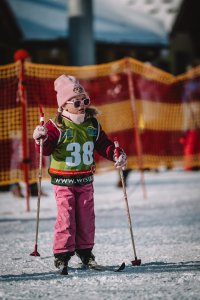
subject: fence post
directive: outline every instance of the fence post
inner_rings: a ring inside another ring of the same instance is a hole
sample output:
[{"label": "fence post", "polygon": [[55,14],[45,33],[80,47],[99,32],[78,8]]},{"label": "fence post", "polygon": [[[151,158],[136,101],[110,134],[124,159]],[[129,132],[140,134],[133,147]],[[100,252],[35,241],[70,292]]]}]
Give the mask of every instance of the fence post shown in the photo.
[{"label": "fence post", "polygon": [[134,127],[135,139],[137,155],[138,165],[141,175],[141,181],[143,192],[143,197],[146,198],[146,190],[144,176],[143,160],[142,147],[140,135],[138,125],[138,117],[137,112],[135,99],[134,92],[134,87],[132,79],[132,74],[130,62],[129,58],[126,58],[125,61],[125,71],[127,75],[128,87],[132,110],[134,122]]},{"label": "fence post", "polygon": [[24,77],[24,60],[20,60],[19,63],[20,63],[19,76],[18,93],[21,104],[22,120],[22,163],[24,174],[25,190],[26,204],[26,208],[29,213],[30,210],[30,202],[29,181],[29,166],[30,162],[29,151],[28,134],[27,125],[27,106],[26,87]]}]

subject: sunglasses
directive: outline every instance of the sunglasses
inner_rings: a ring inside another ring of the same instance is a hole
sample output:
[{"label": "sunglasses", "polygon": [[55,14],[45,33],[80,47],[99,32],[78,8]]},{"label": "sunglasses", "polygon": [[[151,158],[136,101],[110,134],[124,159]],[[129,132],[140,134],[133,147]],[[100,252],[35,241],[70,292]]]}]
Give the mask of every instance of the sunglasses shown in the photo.
[{"label": "sunglasses", "polygon": [[77,108],[81,106],[81,104],[85,104],[83,105],[88,106],[90,103],[90,99],[88,98],[83,98],[85,99],[79,99],[81,100],[78,99],[73,101],[69,101],[65,102],[68,103],[73,104],[75,108]]}]

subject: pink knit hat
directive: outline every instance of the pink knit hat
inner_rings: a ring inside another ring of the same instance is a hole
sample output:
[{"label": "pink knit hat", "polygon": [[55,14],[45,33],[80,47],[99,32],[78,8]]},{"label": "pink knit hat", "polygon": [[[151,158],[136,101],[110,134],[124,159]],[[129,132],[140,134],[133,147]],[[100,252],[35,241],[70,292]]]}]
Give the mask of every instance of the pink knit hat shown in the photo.
[{"label": "pink knit hat", "polygon": [[87,95],[84,88],[74,76],[60,75],[54,82],[54,86],[55,90],[57,93],[57,97],[58,107],[62,107],[69,99],[77,96],[78,95],[83,94]]}]

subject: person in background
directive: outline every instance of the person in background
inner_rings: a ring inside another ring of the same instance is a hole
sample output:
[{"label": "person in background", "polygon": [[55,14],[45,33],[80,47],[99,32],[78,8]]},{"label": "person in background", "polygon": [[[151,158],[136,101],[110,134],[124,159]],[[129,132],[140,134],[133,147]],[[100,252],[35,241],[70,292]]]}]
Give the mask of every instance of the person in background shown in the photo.
[{"label": "person in background", "polygon": [[199,82],[198,78],[195,78],[195,73],[192,66],[188,66],[186,72],[187,70],[187,80],[185,80],[184,90],[183,97],[183,132],[182,136],[179,141],[183,145],[184,163],[184,171],[200,171],[200,166],[198,162],[198,158],[200,157],[200,126],[199,115],[200,113],[199,104],[197,100],[199,96]]},{"label": "person in background", "polygon": [[[127,183],[128,177],[132,170],[133,172],[133,169],[129,168],[125,169],[127,170],[123,170],[123,174],[125,186],[127,186]],[[122,182],[120,177],[120,175],[117,183],[117,187],[121,188],[122,186]]]},{"label": "person in background", "polygon": [[33,136],[36,143],[36,148],[39,152],[39,142],[42,137],[43,141],[43,155],[51,156],[49,171],[57,205],[57,218],[55,224],[53,250],[55,259],[54,262],[56,268],[60,268],[62,274],[66,275],[68,263],[70,259],[75,253],[81,260],[83,264],[89,267],[93,267],[97,264],[95,260],[95,256],[92,252],[94,244],[95,230],[94,195],[93,180],[93,175],[95,171],[94,153],[95,149],[100,155],[109,160],[115,162],[115,168],[124,168],[127,163],[127,159],[126,155],[122,149],[119,150],[120,155],[117,157],[114,144],[106,135],[96,117],[98,113],[95,108],[90,107],[90,99],[86,91],[76,78],[72,76],[61,75],[54,82],[55,91],[57,92],[58,114],[47,122],[44,126],[37,126],[34,131]]}]

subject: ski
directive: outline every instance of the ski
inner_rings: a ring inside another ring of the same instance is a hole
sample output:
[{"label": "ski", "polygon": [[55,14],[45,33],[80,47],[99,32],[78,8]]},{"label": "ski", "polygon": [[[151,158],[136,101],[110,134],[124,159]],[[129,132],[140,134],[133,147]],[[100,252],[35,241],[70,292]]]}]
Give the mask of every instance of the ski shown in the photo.
[{"label": "ski", "polygon": [[125,268],[125,263],[123,262],[120,266],[116,267],[108,266],[99,265],[93,266],[90,267],[89,265],[89,269],[95,270],[98,271],[107,271],[120,272],[124,270]]},{"label": "ski", "polygon": [[[117,266],[110,266],[98,265],[100,264],[90,266],[84,265],[83,264],[79,267],[75,269],[77,270],[91,270],[103,272],[104,271],[120,272],[122,271],[125,269],[125,265],[124,261],[121,265],[116,267]],[[73,269],[73,270],[76,268],[70,267],[67,269]]]}]

